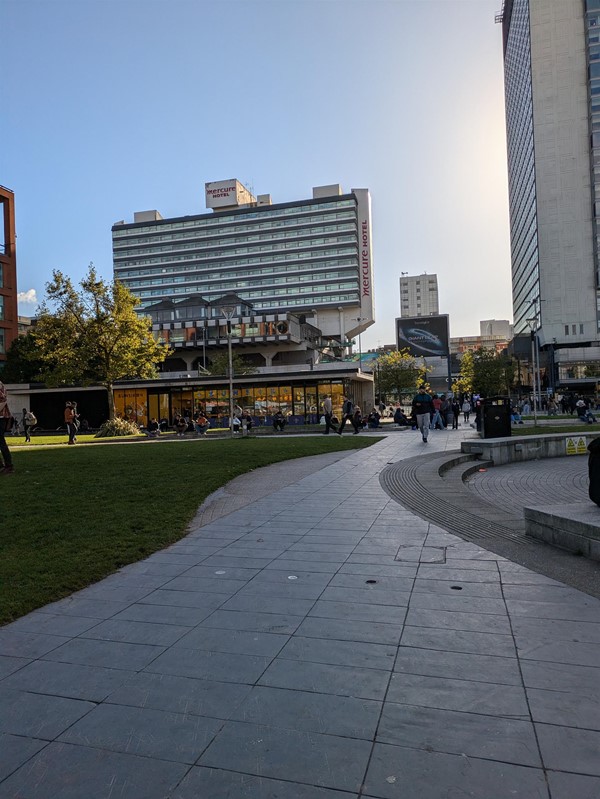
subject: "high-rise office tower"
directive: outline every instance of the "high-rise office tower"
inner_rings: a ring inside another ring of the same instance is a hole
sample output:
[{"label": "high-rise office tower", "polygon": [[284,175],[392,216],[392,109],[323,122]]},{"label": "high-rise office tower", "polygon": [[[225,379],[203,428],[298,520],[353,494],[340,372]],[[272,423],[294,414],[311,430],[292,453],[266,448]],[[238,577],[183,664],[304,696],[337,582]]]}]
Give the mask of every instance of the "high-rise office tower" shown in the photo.
[{"label": "high-rise office tower", "polygon": [[502,22],[504,54],[514,327],[515,336],[537,329],[550,386],[566,386],[590,375],[600,358],[599,322],[600,182],[600,0],[505,0],[497,21]]},{"label": "high-rise office tower", "polygon": [[400,305],[401,317],[427,316],[439,314],[439,307],[437,275],[425,273],[417,276],[400,276]]}]

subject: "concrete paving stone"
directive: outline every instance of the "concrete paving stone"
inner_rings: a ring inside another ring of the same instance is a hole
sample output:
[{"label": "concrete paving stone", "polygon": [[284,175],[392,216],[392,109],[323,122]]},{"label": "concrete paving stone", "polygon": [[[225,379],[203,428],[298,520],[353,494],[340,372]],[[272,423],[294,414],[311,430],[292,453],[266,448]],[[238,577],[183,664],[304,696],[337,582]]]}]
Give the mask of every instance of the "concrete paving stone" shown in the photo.
[{"label": "concrete paving stone", "polygon": [[447,558],[445,564],[439,564],[434,567],[429,565],[422,567],[428,569],[449,570],[453,570],[490,571],[498,575],[498,567],[496,561],[471,560],[452,557],[448,557],[448,549],[446,552]]},{"label": "concrete paving stone", "polygon": [[529,570],[525,572],[517,572],[510,570],[506,570],[501,567],[505,564],[499,564],[502,583],[505,585],[561,585],[557,581]]},{"label": "concrete paving stone", "polygon": [[167,625],[158,623],[133,621],[122,619],[111,619],[100,623],[91,629],[82,633],[79,637],[93,639],[111,641],[119,641],[140,644],[151,644],[159,646],[169,646],[178,640],[188,631],[189,627],[181,625]]},{"label": "concrete paving stone", "polygon": [[244,700],[251,690],[251,685],[237,684],[146,672],[140,672],[130,677],[106,698],[107,703],[160,710],[223,719],[229,718],[233,710]]},{"label": "concrete paving stone", "polygon": [[417,749],[463,755],[535,767],[541,766],[535,734],[531,722],[486,715],[395,704],[388,701],[384,706],[377,734],[377,742]]},{"label": "concrete paving stone", "polygon": [[160,587],[171,578],[171,576],[162,576],[146,574],[133,573],[129,573],[128,567],[124,567],[117,572],[102,581],[107,585],[112,585],[119,586],[124,585],[154,588]]},{"label": "concrete paving stone", "polygon": [[393,668],[397,648],[393,646],[353,641],[328,640],[321,638],[311,638],[294,635],[288,642],[279,654],[279,659],[286,659],[316,662],[388,670]]},{"label": "concrete paving stone", "polygon": [[49,696],[6,688],[3,685],[0,689],[0,705],[2,709],[0,716],[0,732],[40,739],[52,740],[96,706],[92,702],[54,696]]},{"label": "concrete paving stone", "polygon": [[332,576],[336,573],[342,564],[341,562],[322,562],[310,560],[299,560],[295,558],[290,559],[288,558],[284,559],[280,558],[271,562],[264,570],[264,572],[273,571],[284,571],[287,573],[297,574],[303,571],[310,571]]},{"label": "concrete paving stone", "polygon": [[410,603],[410,608],[467,612],[472,612],[478,614],[489,614],[506,616],[507,610],[504,600],[479,597],[475,599],[470,596],[462,596],[462,591],[451,590],[446,593],[412,593]]},{"label": "concrete paving stone", "polygon": [[364,799],[446,799],[463,796],[473,799],[549,799],[543,771],[538,769],[464,756],[419,750],[377,743],[374,747],[364,786]]},{"label": "concrete paving stone", "polygon": [[449,652],[470,653],[503,657],[516,657],[516,650],[512,636],[500,634],[430,628],[421,628],[405,626],[401,641],[402,646],[414,647]]},{"label": "concrete paving stone", "polygon": [[411,565],[394,562],[394,564],[388,565],[380,565],[356,563],[346,563],[339,569],[339,574],[349,574],[366,575],[371,578],[386,577],[404,579],[414,579],[418,567],[417,564]]},{"label": "concrete paving stone", "polygon": [[216,609],[229,599],[227,594],[180,590],[173,590],[157,589],[142,599],[138,604],[143,604],[163,606],[173,606],[197,608],[210,609]]},{"label": "concrete paving stone", "polygon": [[352,554],[347,558],[346,563],[351,564],[364,564],[379,566],[391,566],[395,563],[402,565],[407,563],[418,562],[418,558],[411,561],[397,561],[393,556],[385,555]]},{"label": "concrete paving stone", "polygon": [[[163,551],[155,553],[152,556],[153,561],[157,563],[172,563],[182,565],[190,565],[190,558],[188,554],[167,550],[163,550]],[[223,546],[223,542],[216,542],[218,548]]]},{"label": "concrete paving stone", "polygon": [[231,719],[267,726],[370,740],[374,737],[381,709],[381,702],[352,697],[295,690],[256,686],[241,705],[232,714]]},{"label": "concrete paving stone", "polygon": [[99,666],[109,668],[129,670],[140,670],[164,651],[164,646],[159,646],[129,643],[117,641],[110,641],[76,638],[69,641],[57,649],[45,655],[45,660],[83,665]]},{"label": "concrete paving stone", "polygon": [[30,658],[23,658],[4,656],[0,656],[0,681],[23,667],[32,661]]},{"label": "concrete paving stone", "polygon": [[86,588],[74,595],[74,598],[79,598],[87,600],[105,600],[133,603],[138,601],[153,591],[154,589],[148,586],[132,586],[120,585],[122,586],[111,585],[105,586],[102,583]]},{"label": "concrete paving stone", "polygon": [[494,633],[511,635],[511,628],[508,615],[468,613],[459,611],[430,610],[410,607],[405,622],[407,626],[419,628],[436,628],[448,630],[458,630],[487,633]]},{"label": "concrete paving stone", "polygon": [[52,742],[0,785],[0,798],[5,799],[58,799],[114,799],[119,796],[131,799],[163,799],[169,795],[185,774],[190,766],[162,760],[110,752],[105,750]]},{"label": "concrete paving stone", "polygon": [[[316,544],[339,546],[343,545],[350,549],[358,545],[365,540],[365,535],[361,532],[350,533],[342,531],[331,531],[331,533],[315,535],[311,532],[301,536],[298,541],[293,544],[292,550],[301,548],[308,549],[309,545]],[[302,543],[303,547],[296,546]]]},{"label": "concrete paving stone", "polygon": [[309,615],[323,618],[344,619],[355,621],[368,621],[401,626],[404,621],[407,608],[403,607],[378,605],[354,602],[335,602],[318,600],[310,611]]},{"label": "concrete paving stone", "polygon": [[94,599],[90,600],[86,599],[67,597],[67,598],[50,604],[40,608],[38,612],[56,615],[69,615],[83,617],[88,617],[94,619],[106,619],[115,615],[128,607],[132,603]]},{"label": "concrete paving stone", "polygon": [[288,530],[287,531],[279,530],[279,531],[253,532],[244,536],[237,542],[242,546],[249,546],[258,541],[257,536],[271,547],[287,548],[290,544],[294,543],[302,539],[304,534],[296,531]]},{"label": "concrete paving stone", "polygon": [[0,630],[0,654],[5,656],[14,657],[35,658],[40,657],[53,650],[56,649],[69,640],[69,638],[62,636],[20,631],[14,631],[8,626]]},{"label": "concrete paving stone", "polygon": [[[246,585],[249,587],[256,585],[262,585],[266,583],[277,583],[286,584],[293,582],[297,584],[308,585],[322,589],[328,585],[331,579],[330,574],[314,571],[305,571],[294,568],[287,573],[281,570],[265,569],[258,574]],[[297,577],[296,581],[291,581],[288,579],[290,575]]]},{"label": "concrete paving stone", "polygon": [[[8,777],[11,773],[15,771],[43,748],[48,745],[47,741],[6,734],[0,734],[0,782]],[[2,794],[2,787],[0,784],[0,797]]]},{"label": "concrete paving stone", "polygon": [[534,638],[554,641],[591,643],[600,644],[600,616],[598,623],[581,622],[547,619],[534,619],[518,616],[512,619],[512,627],[516,637],[526,639]]},{"label": "concrete paving stone", "polygon": [[[259,597],[275,597],[295,599],[303,599],[315,601],[320,596],[324,589],[324,586],[315,586],[303,581],[296,579],[290,580],[288,575],[282,575],[283,579],[276,581],[253,581],[237,593],[236,598],[247,598],[248,602],[252,603],[254,598]],[[297,575],[292,574],[291,577],[297,577]]]},{"label": "concrete paving stone", "polygon": [[592,607],[600,608],[600,602],[596,599],[589,596],[568,586],[557,584],[531,585],[516,585],[513,584],[504,586],[504,594],[507,600],[524,600],[529,601],[573,604],[577,606]]},{"label": "concrete paving stone", "polygon": [[287,614],[267,613],[252,611],[239,611],[219,610],[214,612],[199,625],[203,628],[208,627],[223,629],[244,630],[285,634],[292,634],[298,627],[304,617]]},{"label": "concrete paving stone", "polygon": [[566,647],[563,641],[549,641],[545,639],[530,638],[520,635],[515,638],[520,659],[557,662],[592,667],[600,665],[600,643],[591,643],[571,642]]},{"label": "concrete paving stone", "polygon": [[33,693],[99,702],[129,678],[132,672],[127,670],[56,662],[41,660],[37,660],[26,666],[3,681],[2,686],[12,690],[29,691]]},{"label": "concrete paving stone", "polygon": [[528,688],[527,693],[531,710],[531,716],[534,721],[569,727],[575,727],[592,730],[600,731],[600,684],[592,691],[587,691],[578,686],[573,690],[566,689],[562,691]]},{"label": "concrete paving stone", "polygon": [[372,555],[395,556],[398,549],[398,543],[393,543],[389,545],[376,545],[363,542],[354,548],[353,554],[360,555],[364,554],[367,555]]},{"label": "concrete paving stone", "polygon": [[171,761],[192,764],[212,740],[222,725],[222,720],[212,719],[151,709],[112,704],[101,704],[63,733],[59,740],[63,742]]},{"label": "concrete paving stone", "polygon": [[14,632],[22,632],[39,633],[69,637],[75,636],[99,624],[99,620],[83,617],[56,615],[35,611],[11,623],[4,629],[9,629]]},{"label": "concrete paving stone", "polygon": [[446,564],[431,565],[429,564],[421,564],[419,568],[417,576],[419,580],[448,580],[462,584],[467,583],[485,583],[500,584],[500,576],[497,571],[489,570],[465,569],[451,568]]},{"label": "concrete paving stone", "polygon": [[126,620],[192,627],[199,623],[214,612],[211,608],[194,608],[165,605],[134,604],[115,616],[115,620]]},{"label": "concrete paving stone", "polygon": [[395,703],[426,707],[529,720],[530,716],[524,689],[520,686],[495,685],[490,683],[400,673],[396,672],[392,677],[386,699]]},{"label": "concrete paving stone", "polygon": [[296,551],[288,550],[276,559],[277,562],[286,561],[313,562],[327,564],[337,564],[338,566],[345,562],[347,556],[336,553],[301,551]]},{"label": "concrete paving stone", "polygon": [[246,559],[253,559],[258,558],[271,560],[277,557],[286,551],[287,547],[266,547],[264,543],[255,543],[253,547],[242,547],[236,544],[233,544],[221,550],[219,554],[223,557],[232,557]]},{"label": "concrete paving stone", "polygon": [[291,546],[290,545],[288,552],[303,553],[325,553],[346,556],[352,553],[356,546],[354,543],[344,544],[319,544],[308,542],[303,540]]},{"label": "concrete paving stone", "polygon": [[259,680],[259,684],[265,686],[307,691],[324,694],[331,694],[375,700],[383,700],[390,675],[387,671],[351,666],[344,666],[304,661],[285,660],[278,658],[273,661]]},{"label": "concrete paving stone", "polygon": [[172,795],[171,799],[230,799],[358,799],[356,794],[325,789],[293,782],[267,779],[251,775],[210,768],[194,767],[185,777]]},{"label": "concrete paving stone", "polygon": [[232,580],[222,579],[217,581],[211,578],[201,577],[190,577],[186,575],[177,577],[163,585],[161,589],[168,590],[177,590],[221,595],[225,598],[233,595],[241,588],[246,585],[246,581],[240,580]]},{"label": "concrete paving stone", "polygon": [[348,738],[267,727],[245,723],[228,721],[220,733],[199,760],[199,765],[241,772],[294,782],[310,780],[311,785],[355,792],[359,790],[366,767],[371,747],[370,742]]},{"label": "concrete paving stone", "polygon": [[341,641],[354,641],[398,646],[402,631],[402,624],[390,624],[342,619],[308,617],[298,626],[297,635],[306,637],[330,639]]},{"label": "concrete paving stone", "polygon": [[552,799],[597,799],[600,794],[600,778],[590,777],[559,772],[548,772],[548,780]]},{"label": "concrete paving stone", "polygon": [[172,647],[146,667],[146,671],[156,673],[226,682],[254,684],[265,670],[271,661],[270,657],[257,656],[235,653],[210,652],[194,649],[185,649],[181,647]]},{"label": "concrete paving stone", "polygon": [[517,659],[477,654],[470,654],[422,649],[400,646],[393,671],[404,673],[458,679],[466,679],[486,683],[512,685],[521,685],[521,676]]},{"label": "concrete paving stone", "polygon": [[[502,589],[500,583],[480,582],[457,580],[453,581],[444,579],[422,579],[417,575],[414,584],[413,592],[418,593],[428,593],[439,594],[445,596],[451,596],[459,592],[462,597],[474,599],[484,598],[489,599],[502,599]],[[459,586],[461,590],[451,587],[453,586]],[[473,602],[474,606],[478,603]]]},{"label": "concrete paving stone", "polygon": [[202,565],[211,567],[216,570],[227,569],[254,569],[259,570],[265,567],[271,562],[272,558],[252,557],[236,557],[219,554],[211,557],[203,561]]},{"label": "concrete paving stone", "polygon": [[536,723],[536,729],[543,761],[546,768],[557,771],[566,771],[600,777],[600,759],[598,755],[600,748],[600,731]]},{"label": "concrete paving stone", "polygon": [[156,576],[174,577],[184,573],[193,563],[182,564],[155,562],[150,559],[147,559],[128,566],[128,572],[131,574],[148,574]]},{"label": "concrete paving stone", "polygon": [[[348,588],[369,591],[373,590],[411,593],[413,582],[413,577],[388,577],[377,575],[373,577],[370,575],[357,574],[337,573],[330,581],[329,587]],[[375,580],[374,584],[366,581]]]},{"label": "concrete paving stone", "polygon": [[328,601],[344,603],[346,602],[350,603],[369,604],[398,607],[407,607],[410,597],[410,590],[400,591],[393,590],[386,588],[380,588],[376,585],[367,585],[363,580],[363,584],[360,588],[352,587],[329,586],[324,590],[319,598],[322,601]]},{"label": "concrete paving stone", "polygon": [[511,617],[518,616],[525,616],[531,618],[570,620],[577,622],[585,622],[598,623],[599,606],[596,599],[593,603],[551,602],[516,600],[506,600],[506,606]]},{"label": "concrete paving stone", "polygon": [[273,657],[277,655],[289,639],[289,636],[269,633],[261,633],[254,631],[228,630],[198,627],[190,631],[177,642],[176,647],[183,647],[189,649],[198,649],[216,652],[269,656]]},{"label": "concrete paving stone", "polygon": [[227,582],[232,580],[246,582],[251,579],[260,572],[260,569],[236,568],[230,567],[220,568],[213,566],[200,565],[191,568],[185,575],[189,578],[201,578],[215,580],[222,580]]},{"label": "concrete paving stone", "polygon": [[220,609],[226,611],[244,611],[249,609],[256,612],[282,614],[303,616],[307,614],[314,604],[314,599],[309,599],[293,598],[274,595],[266,595],[268,596],[257,595],[239,594],[224,603]]},{"label": "concrete paving stone", "polygon": [[586,694],[596,691],[600,686],[600,667],[596,668],[549,662],[523,660],[521,664],[524,685],[528,688],[536,688],[564,692],[581,689]]}]

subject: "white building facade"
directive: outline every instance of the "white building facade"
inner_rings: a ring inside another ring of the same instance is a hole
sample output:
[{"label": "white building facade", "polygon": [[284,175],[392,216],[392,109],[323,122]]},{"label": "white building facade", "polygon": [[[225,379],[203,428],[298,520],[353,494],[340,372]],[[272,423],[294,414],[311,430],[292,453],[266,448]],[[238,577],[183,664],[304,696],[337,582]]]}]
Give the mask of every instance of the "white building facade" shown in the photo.
[{"label": "white building facade", "polygon": [[142,310],[162,300],[178,301],[197,294],[209,303],[228,293],[233,293],[251,303],[257,312],[291,312],[320,330],[324,339],[341,348],[374,323],[371,203],[368,189],[353,189],[347,194],[336,184],[314,188],[310,199],[273,205],[270,195],[254,195],[236,179],[206,183],[206,205],[212,212],[164,220],[157,211],[136,212],[133,223],[118,222],[112,227],[114,275],[142,300]]},{"label": "white building facade", "polygon": [[417,276],[400,276],[400,312],[402,317],[430,316],[439,314],[439,300],[437,275],[425,273]]}]

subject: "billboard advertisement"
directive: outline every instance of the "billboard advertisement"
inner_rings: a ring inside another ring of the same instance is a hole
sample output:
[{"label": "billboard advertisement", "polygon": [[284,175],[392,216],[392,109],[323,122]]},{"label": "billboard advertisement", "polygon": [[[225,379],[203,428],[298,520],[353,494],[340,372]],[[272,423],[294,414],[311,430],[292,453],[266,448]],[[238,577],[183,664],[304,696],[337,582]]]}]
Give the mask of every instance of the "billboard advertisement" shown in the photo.
[{"label": "billboard advertisement", "polygon": [[435,316],[396,318],[397,346],[399,350],[407,348],[413,357],[430,357],[449,356],[449,328],[448,315],[437,315]]}]

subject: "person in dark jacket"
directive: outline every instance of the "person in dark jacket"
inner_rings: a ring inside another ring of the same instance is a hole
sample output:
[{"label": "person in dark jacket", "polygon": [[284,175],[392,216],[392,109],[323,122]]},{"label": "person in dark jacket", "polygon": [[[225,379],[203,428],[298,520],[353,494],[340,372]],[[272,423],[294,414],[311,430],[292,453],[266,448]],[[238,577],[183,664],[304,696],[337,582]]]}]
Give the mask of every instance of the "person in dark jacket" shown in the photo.
[{"label": "person in dark jacket", "polygon": [[344,397],[343,405],[342,410],[342,419],[337,432],[341,436],[346,422],[346,421],[350,421],[351,425],[353,423],[354,405],[351,399],[347,397]]},{"label": "person in dark jacket", "polygon": [[422,386],[419,391],[414,397],[412,401],[412,410],[417,422],[417,428],[421,431],[423,443],[427,443],[431,417],[433,409],[432,399],[431,395],[426,392],[424,387]]}]

